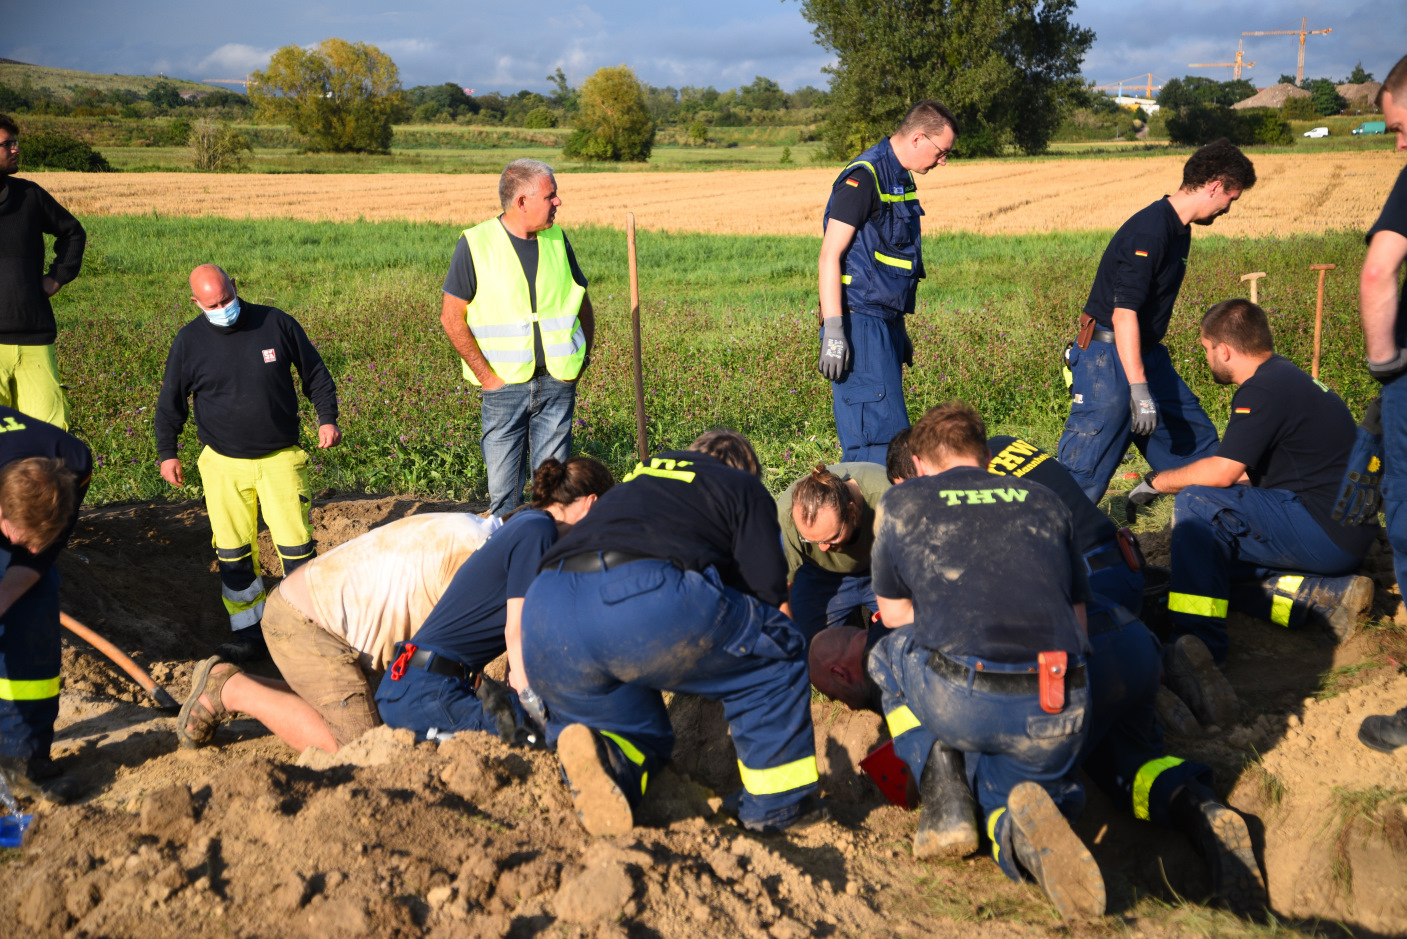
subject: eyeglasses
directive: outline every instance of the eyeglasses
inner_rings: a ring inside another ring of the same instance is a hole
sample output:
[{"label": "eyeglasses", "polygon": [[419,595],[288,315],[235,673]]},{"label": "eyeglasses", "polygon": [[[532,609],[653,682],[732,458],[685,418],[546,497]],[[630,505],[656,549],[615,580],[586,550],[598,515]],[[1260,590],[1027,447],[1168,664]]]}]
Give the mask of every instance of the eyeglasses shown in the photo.
[{"label": "eyeglasses", "polygon": [[926,132],[922,135],[935,147],[937,160],[941,163],[945,161],[952,151],[953,147],[944,148],[940,147]]},{"label": "eyeglasses", "polygon": [[8,138],[10,139],[0,140],[0,149],[17,150],[19,149],[19,142],[17,138]]}]

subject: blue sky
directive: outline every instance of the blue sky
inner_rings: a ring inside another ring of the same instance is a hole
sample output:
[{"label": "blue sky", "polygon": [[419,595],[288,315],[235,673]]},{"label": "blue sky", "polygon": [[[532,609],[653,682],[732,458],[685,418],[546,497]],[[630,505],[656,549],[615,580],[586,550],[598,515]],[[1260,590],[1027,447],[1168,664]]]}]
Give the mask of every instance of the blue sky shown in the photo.
[{"label": "blue sky", "polygon": [[[816,44],[795,0],[715,0],[705,3],[630,0],[521,4],[467,0],[404,0],[394,5],[374,0],[253,0],[221,5],[157,0],[0,0],[0,56],[40,65],[129,74],[165,74],[197,80],[241,78],[283,44],[311,44],[331,36],[374,43],[395,58],[405,86],[452,81],[479,91],[546,90],[546,76],[559,66],[577,82],[599,66],[627,63],[649,84],[735,86],[763,74],[792,89],[809,83],[824,88],[829,55]],[[1333,27],[1333,34],[1308,38],[1306,74],[1341,79],[1359,60],[1380,78],[1407,49],[1407,4],[1399,0],[1224,0],[1141,4],[1118,0],[1083,0],[1073,18],[1098,34],[1084,67],[1085,76],[1104,83],[1150,71],[1163,78],[1188,74],[1188,62],[1230,61],[1241,31],[1297,27],[1304,14],[1313,28]],[[1294,71],[1298,40],[1288,37],[1246,38],[1247,59],[1258,63],[1247,75],[1260,86]],[[1228,68],[1195,71],[1218,79],[1230,76]]]}]

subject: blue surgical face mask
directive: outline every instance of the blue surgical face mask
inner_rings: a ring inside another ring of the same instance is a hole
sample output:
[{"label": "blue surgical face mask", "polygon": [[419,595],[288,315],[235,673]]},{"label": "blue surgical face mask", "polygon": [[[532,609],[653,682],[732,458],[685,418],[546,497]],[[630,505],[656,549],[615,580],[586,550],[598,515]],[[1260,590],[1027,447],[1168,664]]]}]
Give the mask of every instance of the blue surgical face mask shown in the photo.
[{"label": "blue surgical face mask", "polygon": [[234,297],[226,306],[211,310],[201,309],[213,325],[221,327],[227,327],[232,325],[237,321],[240,311],[240,303],[238,297]]}]

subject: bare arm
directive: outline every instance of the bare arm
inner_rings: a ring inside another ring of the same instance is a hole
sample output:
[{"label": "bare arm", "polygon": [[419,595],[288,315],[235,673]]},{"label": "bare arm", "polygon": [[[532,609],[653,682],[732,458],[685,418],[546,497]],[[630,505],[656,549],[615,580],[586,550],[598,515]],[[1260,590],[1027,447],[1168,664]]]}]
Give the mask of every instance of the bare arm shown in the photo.
[{"label": "bare arm", "polygon": [[441,324],[453,347],[487,391],[502,387],[504,381],[496,375],[482,353],[465,320],[466,302],[449,294],[443,294]]},{"label": "bare arm", "polygon": [[1146,382],[1141,355],[1141,334],[1136,312],[1126,308],[1115,308],[1112,315],[1116,349],[1127,380],[1129,384],[1137,384]]},{"label": "bare arm", "polygon": [[1246,477],[1246,464],[1217,456],[1211,456],[1179,468],[1160,472],[1154,478],[1152,485],[1158,492],[1172,494],[1192,485],[1201,485],[1225,489]]},{"label": "bare arm", "polygon": [[1383,230],[1375,234],[1370,244],[1360,276],[1360,309],[1365,339],[1367,358],[1375,362],[1385,362],[1396,357],[1398,353],[1395,332],[1398,297],[1398,273],[1407,257],[1407,238],[1396,232]]},{"label": "bare arm", "polygon": [[876,596],[877,603],[881,619],[885,626],[892,629],[907,625],[913,621],[913,607],[911,599],[893,599]]},{"label": "bare arm", "polygon": [[853,240],[857,228],[849,224],[831,218],[827,224],[819,258],[819,285],[821,318],[842,316],[841,267],[841,257]]},{"label": "bare arm", "polygon": [[0,616],[4,615],[13,604],[40,580],[40,573],[32,568],[21,566],[10,566],[0,578]]},{"label": "bare arm", "polygon": [[523,667],[521,628],[524,597],[507,599],[506,614],[505,639],[509,664],[509,684],[515,691],[520,692],[529,687],[529,682]]}]

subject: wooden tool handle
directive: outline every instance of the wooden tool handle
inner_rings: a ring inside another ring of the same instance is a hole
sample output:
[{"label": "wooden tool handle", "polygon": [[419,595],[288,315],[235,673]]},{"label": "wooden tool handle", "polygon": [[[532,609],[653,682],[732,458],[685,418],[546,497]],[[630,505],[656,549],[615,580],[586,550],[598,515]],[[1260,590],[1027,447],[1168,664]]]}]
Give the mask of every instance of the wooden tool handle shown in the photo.
[{"label": "wooden tool handle", "polygon": [[109,641],[67,614],[60,612],[60,621],[62,626],[91,645],[117,665],[136,682],[163,708],[176,708],[180,705],[159,685],[155,682],[147,672]]},{"label": "wooden tool handle", "polygon": [[648,454],[646,434],[647,424],[644,397],[641,328],[634,213],[627,213],[627,234],[633,350],[633,370],[637,425],[637,448],[639,460],[642,464]]}]

